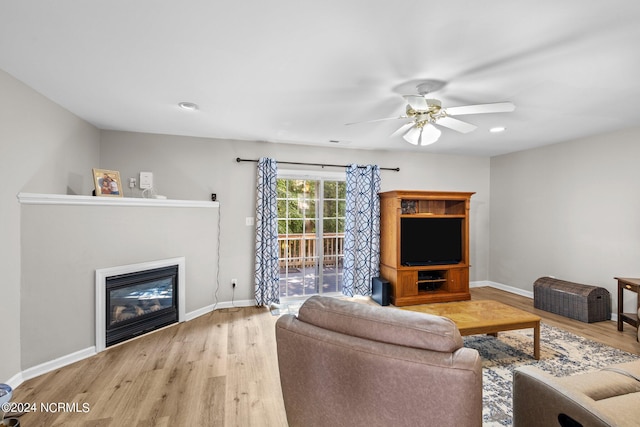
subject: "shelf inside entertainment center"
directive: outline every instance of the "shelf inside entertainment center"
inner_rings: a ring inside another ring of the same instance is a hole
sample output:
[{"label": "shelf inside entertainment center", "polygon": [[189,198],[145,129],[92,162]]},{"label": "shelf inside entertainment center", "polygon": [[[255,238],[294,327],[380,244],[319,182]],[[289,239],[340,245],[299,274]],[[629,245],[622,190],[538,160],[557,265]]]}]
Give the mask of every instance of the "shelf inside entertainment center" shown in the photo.
[{"label": "shelf inside entertainment center", "polygon": [[[391,303],[396,306],[403,306],[430,303],[469,300],[469,211],[472,192],[414,191],[397,190],[380,193],[381,221],[381,276],[389,282]],[[432,234],[438,239],[427,239]],[[423,237],[426,245],[419,244]],[[408,241],[402,243],[404,225],[404,238]],[[420,259],[421,255],[428,259]]]}]

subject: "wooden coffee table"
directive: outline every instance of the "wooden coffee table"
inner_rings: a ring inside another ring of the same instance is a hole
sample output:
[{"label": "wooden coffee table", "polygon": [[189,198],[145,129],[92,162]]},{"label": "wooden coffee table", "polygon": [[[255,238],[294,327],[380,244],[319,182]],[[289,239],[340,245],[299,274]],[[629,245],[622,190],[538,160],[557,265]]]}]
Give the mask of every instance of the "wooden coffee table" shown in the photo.
[{"label": "wooden coffee table", "polygon": [[490,334],[496,336],[498,332],[521,329],[533,328],[534,332],[533,340],[534,348],[533,354],[537,361],[540,357],[540,317],[522,310],[492,300],[472,300],[458,302],[429,304],[414,306],[406,306],[401,308],[406,310],[423,312],[449,318],[456,324],[462,336],[485,334]]}]

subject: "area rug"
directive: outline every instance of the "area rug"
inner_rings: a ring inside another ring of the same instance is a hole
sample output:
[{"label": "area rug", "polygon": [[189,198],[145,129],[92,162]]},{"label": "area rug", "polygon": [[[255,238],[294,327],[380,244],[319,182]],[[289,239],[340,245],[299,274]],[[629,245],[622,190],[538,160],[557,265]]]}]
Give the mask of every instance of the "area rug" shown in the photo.
[{"label": "area rug", "polygon": [[498,333],[498,338],[482,335],[464,337],[464,346],[478,350],[483,361],[483,426],[512,426],[512,376],[515,368],[527,365],[534,366],[554,376],[565,376],[597,370],[615,363],[622,363],[638,359],[640,355],[628,353],[596,342],[552,326],[541,324],[541,360],[532,359],[533,333],[532,329],[504,332]]}]

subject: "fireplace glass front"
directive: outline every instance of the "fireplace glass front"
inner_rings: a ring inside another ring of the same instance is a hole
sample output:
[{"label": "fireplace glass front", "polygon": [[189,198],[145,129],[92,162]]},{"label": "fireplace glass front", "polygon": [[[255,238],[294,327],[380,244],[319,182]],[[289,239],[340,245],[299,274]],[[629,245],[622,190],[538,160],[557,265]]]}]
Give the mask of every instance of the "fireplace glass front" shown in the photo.
[{"label": "fireplace glass front", "polygon": [[147,332],[178,322],[178,265],[114,276],[106,277],[106,347],[113,345]]}]

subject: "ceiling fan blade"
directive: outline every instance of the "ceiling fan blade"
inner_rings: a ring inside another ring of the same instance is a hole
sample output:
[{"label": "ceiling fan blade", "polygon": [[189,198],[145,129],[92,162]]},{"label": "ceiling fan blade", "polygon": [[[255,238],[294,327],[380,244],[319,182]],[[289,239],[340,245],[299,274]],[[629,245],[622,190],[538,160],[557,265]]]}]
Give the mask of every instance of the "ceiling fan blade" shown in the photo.
[{"label": "ceiling fan blade", "polygon": [[465,134],[477,129],[477,126],[451,117],[444,117],[436,121],[436,124],[443,126],[461,133]]},{"label": "ceiling fan blade", "polygon": [[389,120],[408,119],[408,117],[406,116],[399,116],[397,117],[393,117],[377,119],[365,121],[347,123],[344,125],[350,125],[367,123],[371,123]]},{"label": "ceiling fan blade", "polygon": [[502,102],[500,103],[480,104],[476,105],[472,105],[456,107],[452,107],[446,108],[447,114],[452,116],[472,114],[493,113],[510,112],[515,110],[515,105],[510,102]]},{"label": "ceiling fan blade", "polygon": [[424,111],[428,109],[428,103],[426,99],[422,96],[416,95],[404,95],[404,97],[407,102],[414,110],[419,111]]},{"label": "ceiling fan blade", "polygon": [[393,137],[404,134],[405,133],[416,124],[414,122],[410,122],[403,125],[390,135],[390,137]]}]

